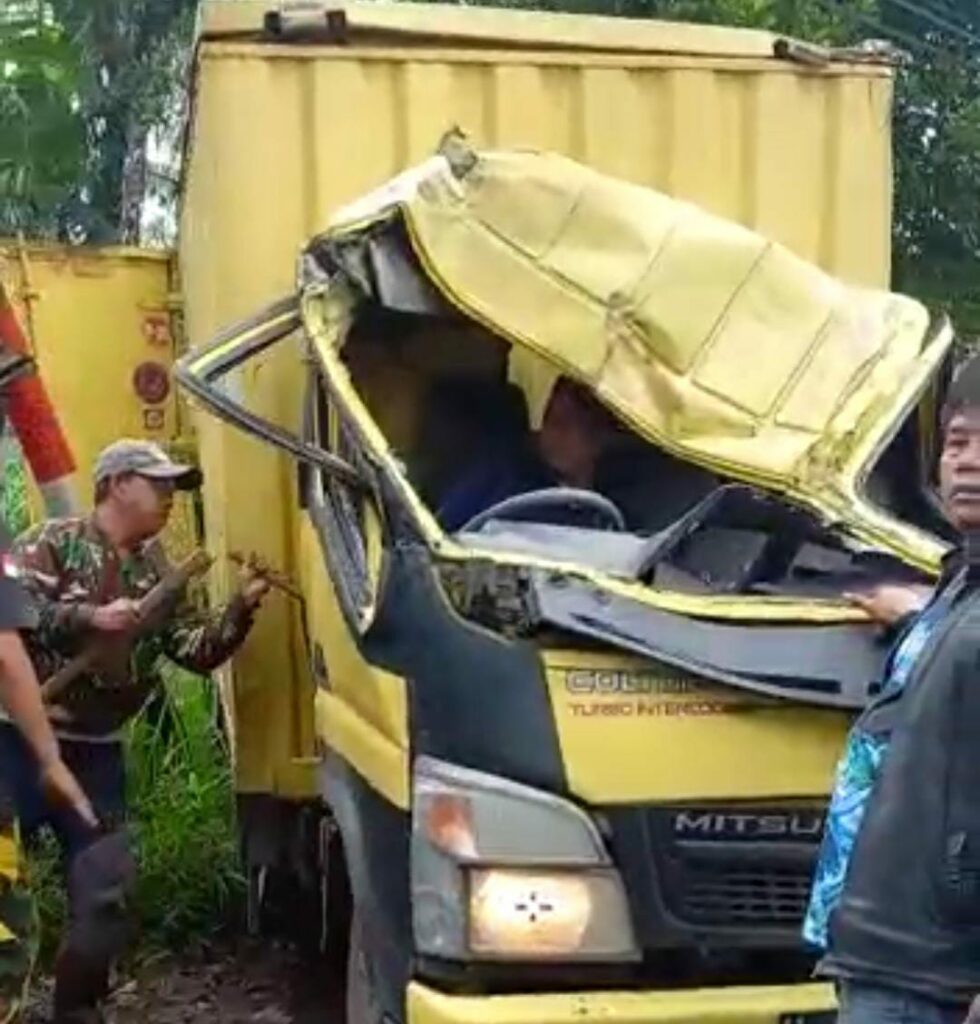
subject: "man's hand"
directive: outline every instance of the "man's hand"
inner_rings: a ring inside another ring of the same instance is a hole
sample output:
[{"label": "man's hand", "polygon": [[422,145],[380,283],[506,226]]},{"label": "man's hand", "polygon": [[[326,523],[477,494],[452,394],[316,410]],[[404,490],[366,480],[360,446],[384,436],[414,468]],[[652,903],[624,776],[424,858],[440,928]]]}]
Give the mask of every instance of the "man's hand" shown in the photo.
[{"label": "man's hand", "polygon": [[60,757],[53,757],[43,764],[41,770],[41,784],[46,796],[55,804],[72,809],[87,824],[93,828],[97,828],[99,823],[93,807],[73,774]]},{"label": "man's hand", "polygon": [[906,585],[883,584],[870,590],[859,593],[846,593],[845,598],[866,612],[870,618],[881,625],[890,626],[908,614],[919,611],[927,602],[932,592],[930,587],[910,584]]},{"label": "man's hand", "polygon": [[100,631],[114,633],[125,632],[135,627],[139,620],[139,611],[137,602],[128,598],[119,598],[95,609],[91,621],[93,627]]},{"label": "man's hand", "polygon": [[264,561],[256,555],[252,553],[242,566],[240,573],[239,593],[247,608],[251,611],[256,610],[270,590],[270,584],[267,576],[270,570]]}]

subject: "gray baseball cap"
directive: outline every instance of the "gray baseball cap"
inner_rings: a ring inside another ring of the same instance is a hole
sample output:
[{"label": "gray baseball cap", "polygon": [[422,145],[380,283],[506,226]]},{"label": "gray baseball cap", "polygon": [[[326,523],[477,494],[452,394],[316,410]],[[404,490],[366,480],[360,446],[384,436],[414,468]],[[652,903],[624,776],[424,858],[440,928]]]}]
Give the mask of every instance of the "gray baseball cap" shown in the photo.
[{"label": "gray baseball cap", "polygon": [[135,439],[122,439],[108,445],[99,455],[95,463],[94,476],[96,484],[106,479],[127,474],[134,474],[151,479],[172,481],[178,490],[192,490],[201,486],[202,475],[199,469],[193,466],[173,462],[161,447],[153,442]]}]

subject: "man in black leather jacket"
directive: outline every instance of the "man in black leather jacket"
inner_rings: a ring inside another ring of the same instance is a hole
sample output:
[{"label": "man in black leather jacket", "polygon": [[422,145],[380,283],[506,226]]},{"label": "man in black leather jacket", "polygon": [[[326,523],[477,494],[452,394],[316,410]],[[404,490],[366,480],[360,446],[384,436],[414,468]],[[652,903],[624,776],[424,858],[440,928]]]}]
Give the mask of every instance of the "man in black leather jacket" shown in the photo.
[{"label": "man in black leather jacket", "polygon": [[940,490],[947,516],[963,538],[961,550],[952,557],[939,586],[920,616],[919,637],[912,645],[899,643],[883,691],[857,722],[850,746],[860,750],[850,771],[845,757],[834,798],[815,893],[820,891],[821,871],[836,867],[843,880],[840,891],[824,902],[826,953],[817,970],[837,982],[842,1024],[963,1024],[980,989],[980,680],[980,359],[973,359],[953,382],[943,417],[943,446],[940,463]]}]

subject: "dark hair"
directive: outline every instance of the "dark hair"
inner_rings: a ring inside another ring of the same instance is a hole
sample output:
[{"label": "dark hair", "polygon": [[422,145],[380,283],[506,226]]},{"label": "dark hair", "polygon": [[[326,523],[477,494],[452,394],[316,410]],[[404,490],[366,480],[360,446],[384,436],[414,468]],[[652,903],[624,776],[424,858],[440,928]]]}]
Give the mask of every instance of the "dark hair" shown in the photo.
[{"label": "dark hair", "polygon": [[972,408],[980,409],[980,355],[973,355],[959,369],[949,387],[942,410],[941,423],[943,431],[947,429],[953,417],[964,410]]},{"label": "dark hair", "polygon": [[563,375],[555,381],[549,400],[558,395],[567,396],[577,405],[581,415],[588,420],[590,429],[600,434],[610,434],[617,430],[618,422],[613,414],[595,395],[587,386]]}]

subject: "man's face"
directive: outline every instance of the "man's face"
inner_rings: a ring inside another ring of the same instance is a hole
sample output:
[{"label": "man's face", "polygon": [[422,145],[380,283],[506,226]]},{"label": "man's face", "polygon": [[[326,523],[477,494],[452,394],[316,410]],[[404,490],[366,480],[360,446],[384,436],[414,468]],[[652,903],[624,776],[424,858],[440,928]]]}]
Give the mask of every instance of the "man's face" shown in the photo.
[{"label": "man's face", "polygon": [[946,513],[953,525],[962,533],[980,530],[980,407],[965,409],[953,415],[946,429],[940,463],[940,492]]},{"label": "man's face", "polygon": [[175,488],[172,481],[151,478],[133,474],[118,478],[114,483],[111,495],[128,532],[135,540],[144,540],[159,534],[166,526],[172,507]]},{"label": "man's face", "polygon": [[555,387],[545,410],[539,435],[539,449],[541,456],[565,483],[575,486],[591,487],[596,464],[604,444],[605,433],[597,415],[572,388]]}]

